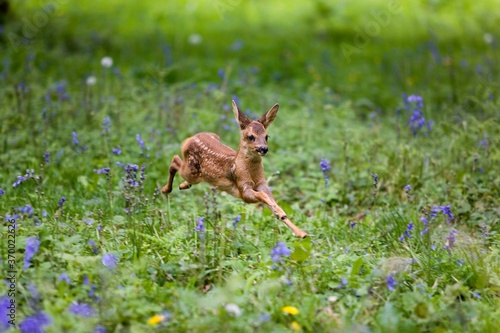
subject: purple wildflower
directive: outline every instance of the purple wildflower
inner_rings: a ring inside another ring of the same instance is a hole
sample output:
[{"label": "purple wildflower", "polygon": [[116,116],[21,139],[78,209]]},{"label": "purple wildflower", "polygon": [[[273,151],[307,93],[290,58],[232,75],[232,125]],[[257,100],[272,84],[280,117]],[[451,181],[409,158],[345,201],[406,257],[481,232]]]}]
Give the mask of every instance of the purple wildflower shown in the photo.
[{"label": "purple wildflower", "polygon": [[224,79],[225,73],[224,69],[220,68],[217,73],[217,75],[218,75],[220,79]]},{"label": "purple wildflower", "polygon": [[84,303],[80,303],[76,302],[71,304],[68,311],[76,315],[87,318],[91,317],[95,315],[95,312],[91,305]]},{"label": "purple wildflower", "polygon": [[451,211],[451,209],[450,205],[446,205],[448,206],[441,206],[440,208],[443,214],[444,214],[448,217],[447,222],[454,220],[454,217]]},{"label": "purple wildflower", "polygon": [[71,282],[69,277],[67,274],[68,273],[61,273],[58,277],[58,281],[63,281],[67,283],[67,284],[71,284],[69,283]]},{"label": "purple wildflower", "polygon": [[450,250],[454,246],[455,242],[455,236],[457,232],[457,230],[456,229],[452,229],[448,236],[446,240],[446,243],[444,247],[445,249]]},{"label": "purple wildflower", "polygon": [[407,238],[411,238],[411,232],[413,229],[413,223],[410,222],[407,226],[407,230],[405,231],[405,235]]},{"label": "purple wildflower", "polygon": [[118,264],[118,260],[116,256],[115,255],[110,253],[107,253],[102,256],[102,264],[110,269],[114,269],[116,268]]},{"label": "purple wildflower", "polygon": [[233,223],[232,224],[234,229],[236,229],[237,224],[241,221],[241,215],[236,216],[233,220]]},{"label": "purple wildflower", "polygon": [[24,261],[24,271],[25,271],[29,268],[31,259],[32,259],[37,252],[38,252],[40,244],[39,238],[35,236],[26,239],[26,245]]},{"label": "purple wildflower", "polygon": [[72,134],[72,144],[75,145],[79,145],[79,142],[76,131],[73,131]]},{"label": "purple wildflower", "polygon": [[373,174],[370,176],[372,176],[374,183],[374,185],[373,183],[375,189],[377,189],[379,178],[378,174]]},{"label": "purple wildflower", "polygon": [[1,187],[0,189],[0,197],[4,195],[5,193],[5,192]]},{"label": "purple wildflower", "polygon": [[0,298],[0,331],[3,332],[9,327],[9,316],[12,309],[12,314],[16,313],[15,312],[15,304],[11,303],[11,298],[6,295],[4,295],[4,296]]},{"label": "purple wildflower", "polygon": [[476,293],[474,293],[471,295],[475,298],[480,299],[481,298],[480,294]]},{"label": "purple wildflower", "polygon": [[138,143],[141,149],[145,149],[145,143],[143,139],[142,139],[140,134],[136,134],[136,140]]},{"label": "purple wildflower", "polygon": [[98,253],[98,250],[97,245],[95,241],[91,239],[89,239],[87,243],[91,246],[93,253],[96,254]]},{"label": "purple wildflower", "polygon": [[126,187],[139,187],[140,185],[138,181],[137,183],[137,173],[139,169],[139,167],[135,164],[128,164],[125,166],[126,176],[124,180],[124,183]]},{"label": "purple wildflower", "polygon": [[62,208],[66,200],[66,199],[65,197],[60,197],[62,198],[58,201],[58,205],[61,209]]},{"label": "purple wildflower", "polygon": [[50,152],[46,151],[45,151],[43,155],[44,161],[45,165],[46,164],[50,163]]},{"label": "purple wildflower", "polygon": [[107,331],[105,327],[101,325],[97,325],[93,332],[94,333],[107,333]]},{"label": "purple wildflower", "polygon": [[287,248],[285,243],[283,242],[278,242],[275,246],[271,251],[271,260],[276,263],[278,263],[283,262],[282,257],[289,257],[291,254],[291,250]]},{"label": "purple wildflower", "polygon": [[142,183],[145,179],[145,170],[146,166],[144,163],[141,167],[140,174],[140,179]]},{"label": "purple wildflower", "polygon": [[32,206],[30,205],[25,205],[27,206],[18,207],[17,210],[22,214],[26,214],[29,216],[27,217],[32,217],[34,212],[34,210]]},{"label": "purple wildflower", "polygon": [[411,190],[411,185],[409,184],[407,184],[404,188],[406,194],[408,198],[410,197],[409,193]]},{"label": "purple wildflower", "polygon": [[6,214],[5,221],[7,222],[11,222],[9,221],[14,220],[14,222],[20,218],[20,215],[19,214],[9,215],[11,214]]},{"label": "purple wildflower", "polygon": [[42,312],[38,312],[34,314],[29,316],[28,316],[19,324],[19,328],[22,333],[45,333],[44,326],[50,325],[52,321],[51,318],[46,314]]},{"label": "purple wildflower", "polygon": [[203,232],[205,231],[204,220],[205,217],[203,216],[196,219],[196,221],[197,225],[194,230],[198,232],[204,233]]},{"label": "purple wildflower", "polygon": [[325,187],[328,183],[328,172],[331,168],[328,160],[326,159],[322,159],[319,164],[322,172],[323,172],[324,179],[325,183]]},{"label": "purple wildflower", "polygon": [[14,182],[12,186],[15,187],[19,186],[22,182],[26,181],[31,178],[34,178],[34,170],[32,169],[27,169],[26,172],[27,173],[23,176],[17,176],[17,180]]},{"label": "purple wildflower", "polygon": [[110,132],[111,122],[110,118],[111,117],[107,116],[103,119],[102,127],[102,131],[105,133],[109,133]]},{"label": "purple wildflower", "polygon": [[355,227],[356,223],[355,221],[351,221],[350,223],[350,227],[353,228]]},{"label": "purple wildflower", "polygon": [[386,281],[387,287],[389,291],[393,291],[394,290],[397,283],[393,276],[394,274],[391,273],[386,279]]},{"label": "purple wildflower", "polygon": [[110,168],[108,167],[103,167],[105,168],[98,169],[94,169],[94,173],[95,172],[98,174],[103,174],[108,175],[110,171]]},{"label": "purple wildflower", "polygon": [[[408,111],[412,113],[410,117],[409,126],[411,130],[413,135],[416,136],[421,129],[425,127],[427,128],[427,134],[432,129],[433,121],[426,121],[423,114],[423,106],[424,108],[423,99],[421,96],[411,95],[404,99],[405,107]],[[412,104],[414,105],[412,110]]]},{"label": "purple wildflower", "polygon": [[119,147],[121,146],[116,146],[118,147],[112,148],[112,153],[116,155],[120,155],[122,152],[121,148]]}]

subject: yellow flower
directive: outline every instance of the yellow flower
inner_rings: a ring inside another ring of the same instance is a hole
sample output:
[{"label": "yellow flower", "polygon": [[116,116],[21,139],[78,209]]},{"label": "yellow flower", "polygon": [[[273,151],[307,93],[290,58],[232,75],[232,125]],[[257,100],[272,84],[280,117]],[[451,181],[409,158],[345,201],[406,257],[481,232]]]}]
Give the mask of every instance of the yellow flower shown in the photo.
[{"label": "yellow flower", "polygon": [[296,331],[300,331],[301,329],[300,323],[299,325],[296,321],[293,321],[290,325],[293,330]]},{"label": "yellow flower", "polygon": [[292,306],[286,306],[282,308],[282,311],[287,314],[295,315],[299,313],[299,311],[296,307]]},{"label": "yellow flower", "polygon": [[147,324],[150,325],[157,325],[161,323],[165,320],[165,317],[166,316],[157,314],[148,319]]}]

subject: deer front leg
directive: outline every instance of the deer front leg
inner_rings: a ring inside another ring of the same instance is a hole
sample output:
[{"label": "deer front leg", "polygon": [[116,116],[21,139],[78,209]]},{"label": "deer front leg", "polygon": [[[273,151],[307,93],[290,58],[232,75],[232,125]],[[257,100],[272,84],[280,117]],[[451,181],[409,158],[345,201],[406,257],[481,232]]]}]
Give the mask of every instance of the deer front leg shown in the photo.
[{"label": "deer front leg", "polygon": [[161,190],[162,194],[167,194],[171,192],[172,190],[173,181],[176,173],[181,167],[183,163],[182,159],[177,155],[176,154],[173,158],[169,167],[169,178],[167,183]]},{"label": "deer front leg", "polygon": [[305,238],[309,235],[295,225],[290,221],[281,207],[278,206],[269,190],[268,190],[266,185],[267,192],[259,191],[255,191],[252,187],[248,185],[242,188],[241,195],[242,199],[246,202],[254,203],[257,202],[261,202],[267,206],[287,227],[291,229],[295,236],[301,238]]}]

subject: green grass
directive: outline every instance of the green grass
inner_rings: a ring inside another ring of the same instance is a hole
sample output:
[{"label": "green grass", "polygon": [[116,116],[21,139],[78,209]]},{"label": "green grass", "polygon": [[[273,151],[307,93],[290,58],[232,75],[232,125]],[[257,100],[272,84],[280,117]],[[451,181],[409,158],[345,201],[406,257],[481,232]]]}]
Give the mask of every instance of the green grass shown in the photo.
[{"label": "green grass", "polygon": [[[357,53],[347,60],[340,44],[355,44],[356,30],[372,20],[371,12],[387,8],[386,2],[296,2],[292,7],[276,2],[224,1],[209,2],[171,1],[165,4],[148,0],[130,4],[109,0],[95,4],[60,4],[27,45],[11,46],[11,36],[23,36],[23,18],[30,19],[44,8],[34,2],[17,2],[0,35],[0,161],[0,186],[5,192],[0,198],[2,272],[8,273],[8,224],[16,215],[16,324],[41,311],[52,319],[43,329],[48,332],[92,332],[99,324],[109,332],[288,332],[298,327],[305,332],[496,332],[500,324],[499,165],[498,35],[493,34],[500,18],[493,11],[498,1],[474,2],[410,2]],[[255,118],[279,102],[279,115],[268,131],[271,138],[264,166],[273,193],[293,222],[312,236],[300,241],[265,208],[246,204],[201,184],[165,197],[156,190],[167,182],[169,162],[185,138],[199,131],[214,131],[229,145],[236,149],[240,134],[228,105],[236,95],[242,108]],[[434,121],[431,132],[413,135],[408,125],[411,112],[405,109],[402,94],[423,95],[425,119]],[[271,250],[281,241],[293,252],[278,263],[272,261]],[[27,241],[37,237],[41,244],[24,271]],[[69,311],[75,302],[89,304],[93,313],[87,318]],[[128,172],[141,185],[127,186],[127,173],[118,163],[138,165],[138,172]],[[454,217],[450,222],[442,211],[431,217],[435,206],[449,206]],[[103,264],[105,253],[117,256],[116,269]],[[12,184],[29,169],[35,174],[15,188]],[[319,163],[323,158],[330,162],[327,184]],[[111,56],[115,62],[110,69],[99,65],[103,56]],[[204,217],[205,231],[202,237],[195,229],[199,217]],[[163,313],[163,321],[153,327],[147,320]],[[294,315],[283,313],[284,306],[294,306],[300,311]],[[202,36],[201,44],[189,44],[192,33]],[[0,285],[0,300],[9,292],[9,284]],[[242,312],[236,315],[227,304],[236,304]],[[95,86],[86,85],[89,75],[96,78]],[[110,167],[109,176],[93,170]],[[138,133],[145,143],[142,149],[137,139]],[[422,216],[430,220],[425,230]],[[119,145],[121,155],[111,153]],[[102,125],[108,116],[111,126]],[[66,272],[69,282],[60,277]]]}]

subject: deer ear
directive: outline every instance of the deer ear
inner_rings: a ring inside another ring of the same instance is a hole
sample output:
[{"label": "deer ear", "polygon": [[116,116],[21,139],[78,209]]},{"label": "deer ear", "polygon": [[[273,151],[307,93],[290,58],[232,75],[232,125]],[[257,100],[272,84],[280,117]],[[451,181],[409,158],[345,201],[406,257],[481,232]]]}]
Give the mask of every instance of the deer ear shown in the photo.
[{"label": "deer ear", "polygon": [[266,128],[273,122],[276,116],[279,109],[279,105],[277,104],[275,104],[272,108],[263,115],[257,120],[259,122]]},{"label": "deer ear", "polygon": [[232,106],[234,115],[239,125],[241,130],[245,129],[250,123],[251,121],[239,108],[235,102],[236,101],[232,100]]}]

